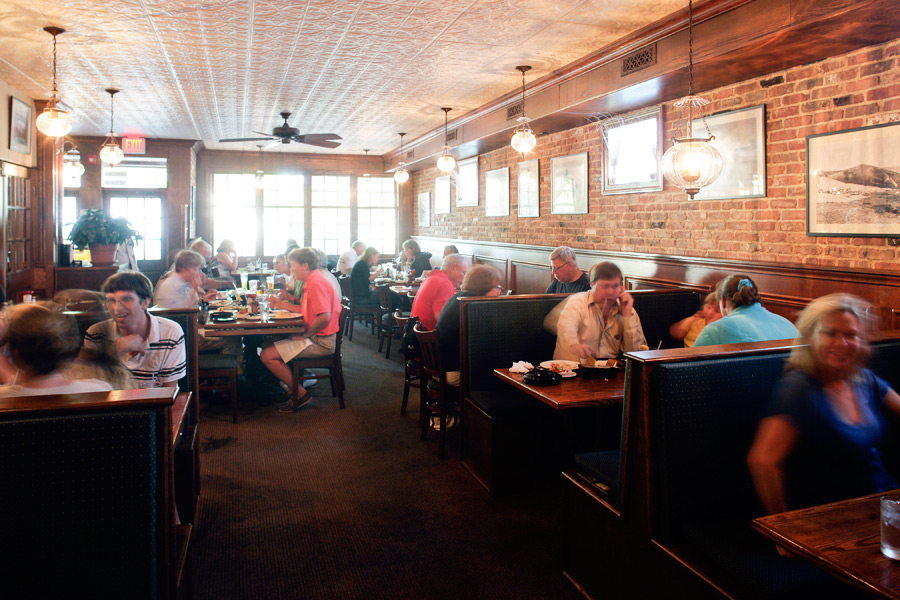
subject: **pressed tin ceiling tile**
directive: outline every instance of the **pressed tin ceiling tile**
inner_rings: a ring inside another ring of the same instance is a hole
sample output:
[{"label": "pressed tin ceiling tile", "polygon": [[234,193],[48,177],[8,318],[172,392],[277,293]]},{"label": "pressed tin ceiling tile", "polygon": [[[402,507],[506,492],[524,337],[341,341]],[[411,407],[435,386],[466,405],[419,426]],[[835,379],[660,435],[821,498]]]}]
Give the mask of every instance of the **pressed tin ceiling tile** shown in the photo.
[{"label": "pressed tin ceiling tile", "polygon": [[[536,79],[628,33],[684,8],[684,0],[357,0],[119,0],[111,4],[89,0],[0,0],[0,79],[32,98],[44,99],[51,86],[51,37],[40,29],[50,23],[68,29],[59,39],[59,85],[64,102],[73,109],[73,135],[104,135],[109,125],[109,100],[103,89],[115,85],[123,90],[116,98],[116,130],[157,137],[200,139],[211,149],[256,150],[253,144],[219,144],[218,138],[252,136],[281,124],[279,110],[292,111],[291,123],[305,132],[338,132],[345,140],[338,152],[360,153],[363,147],[378,155],[397,147],[400,128],[413,138],[443,124],[440,105],[454,106],[454,117],[518,88],[521,80],[515,64],[533,64],[528,80]],[[292,143],[277,150],[296,152],[335,152]]]}]

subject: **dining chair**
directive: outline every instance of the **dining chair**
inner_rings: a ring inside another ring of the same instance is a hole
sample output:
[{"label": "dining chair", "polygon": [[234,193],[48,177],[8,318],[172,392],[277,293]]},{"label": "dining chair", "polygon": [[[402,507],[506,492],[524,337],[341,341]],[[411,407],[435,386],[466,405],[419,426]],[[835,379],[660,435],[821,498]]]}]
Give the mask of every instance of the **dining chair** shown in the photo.
[{"label": "dining chair", "polygon": [[376,318],[380,313],[380,307],[377,305],[358,305],[355,300],[349,276],[341,276],[339,280],[342,296],[349,298],[349,321],[347,335],[348,339],[352,341],[352,337],[354,329],[354,322],[358,319],[365,325],[370,323],[373,335],[376,335]]},{"label": "dining chair", "polygon": [[420,420],[421,436],[422,441],[427,438],[427,432],[430,427],[430,416],[437,416],[439,420],[439,447],[438,454],[441,459],[446,457],[445,451],[447,426],[447,417],[451,415],[459,415],[459,388],[449,385],[446,380],[446,373],[443,367],[440,351],[439,334],[436,330],[428,331],[421,329],[421,324],[416,324],[414,331],[418,339],[422,355],[423,373],[423,384],[421,398]]},{"label": "dining chair", "polygon": [[238,402],[237,373],[238,361],[237,356],[230,354],[216,354],[202,354],[198,355],[199,369],[199,391],[201,395],[205,392],[219,391],[229,393],[232,411],[232,424],[237,424]]},{"label": "dining chair", "polygon": [[[348,306],[342,305],[339,317],[340,327],[336,335],[334,353],[326,356],[306,358],[295,358],[290,361],[292,373],[291,386],[291,393],[293,398],[298,398],[302,381],[310,379],[319,379],[328,378],[331,384],[332,396],[337,396],[340,408],[345,408],[345,402],[343,393],[346,388],[343,373],[341,352],[342,340],[348,326],[350,310]],[[328,373],[324,375],[320,374],[310,374],[301,376],[301,370],[310,368],[327,369]]]},{"label": "dining chair", "polygon": [[389,359],[392,344],[392,340],[397,330],[397,323],[394,318],[393,312],[393,302],[392,293],[388,284],[380,284],[375,286],[378,294],[380,313],[378,321],[379,323],[379,344],[378,351],[381,352],[386,340],[385,357]]},{"label": "dining chair", "polygon": [[[405,364],[404,389],[400,412],[401,416],[406,414],[410,388],[420,389],[423,375],[422,364],[421,359],[406,357]],[[397,309],[393,314],[394,319],[402,336],[410,317],[404,316],[401,310]]]}]

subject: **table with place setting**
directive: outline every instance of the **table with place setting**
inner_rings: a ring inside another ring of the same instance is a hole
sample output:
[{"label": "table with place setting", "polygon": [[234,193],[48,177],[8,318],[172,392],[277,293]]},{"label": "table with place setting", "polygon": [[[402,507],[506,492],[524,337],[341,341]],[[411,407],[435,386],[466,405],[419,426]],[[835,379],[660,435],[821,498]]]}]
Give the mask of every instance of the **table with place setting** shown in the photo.
[{"label": "table with place setting", "polygon": [[[211,337],[247,336],[254,335],[289,335],[304,332],[305,325],[301,314],[280,310],[261,310],[257,312],[249,312],[247,306],[242,306],[238,300],[229,298],[223,298],[210,302],[207,322],[202,326],[205,336]],[[265,305],[265,295],[257,295],[260,304]],[[254,304],[251,299],[249,304]]]},{"label": "table with place setting", "polygon": [[622,404],[624,397],[625,377],[623,372],[619,372],[617,376],[606,379],[590,379],[578,374],[579,365],[573,361],[546,361],[540,365],[551,369],[553,364],[572,363],[571,365],[565,364],[561,370],[561,381],[554,385],[533,385],[524,380],[524,373],[511,372],[510,368],[493,369],[494,375],[503,381],[535,398],[557,410],[588,406],[611,404]]}]

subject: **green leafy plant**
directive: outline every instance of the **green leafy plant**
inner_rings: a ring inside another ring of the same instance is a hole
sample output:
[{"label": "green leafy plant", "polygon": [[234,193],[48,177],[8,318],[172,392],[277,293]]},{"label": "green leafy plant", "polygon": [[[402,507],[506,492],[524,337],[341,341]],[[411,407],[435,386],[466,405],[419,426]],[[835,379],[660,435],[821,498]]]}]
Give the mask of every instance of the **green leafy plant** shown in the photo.
[{"label": "green leafy plant", "polygon": [[142,239],[141,235],[130,224],[124,217],[111,218],[101,209],[87,209],[75,223],[68,237],[76,247],[83,249],[92,244],[119,244],[129,239]]}]

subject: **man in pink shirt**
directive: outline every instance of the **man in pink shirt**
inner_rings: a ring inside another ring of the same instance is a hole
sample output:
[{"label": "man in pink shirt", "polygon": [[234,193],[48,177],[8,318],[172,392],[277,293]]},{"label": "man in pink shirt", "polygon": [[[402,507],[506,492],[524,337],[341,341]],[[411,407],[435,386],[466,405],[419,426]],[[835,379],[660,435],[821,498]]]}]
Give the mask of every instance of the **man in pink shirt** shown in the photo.
[{"label": "man in pink shirt", "polygon": [[469,262],[459,254],[452,254],[445,257],[440,270],[433,270],[416,294],[412,305],[411,316],[418,317],[423,327],[428,330],[433,330],[444,305],[453,295],[461,283],[469,266]]},{"label": "man in pink shirt", "polygon": [[[283,383],[290,387],[292,375],[288,362],[298,356],[306,358],[326,356],[334,353],[337,333],[340,327],[341,303],[332,286],[319,270],[319,256],[312,247],[292,250],[288,257],[291,267],[291,273],[295,280],[304,282],[300,306],[272,296],[269,301],[270,306],[302,314],[306,328],[303,334],[294,335],[265,346],[260,353],[261,362]],[[299,398],[292,398],[280,409],[284,412],[294,412],[310,400],[310,393],[306,390]]]}]

